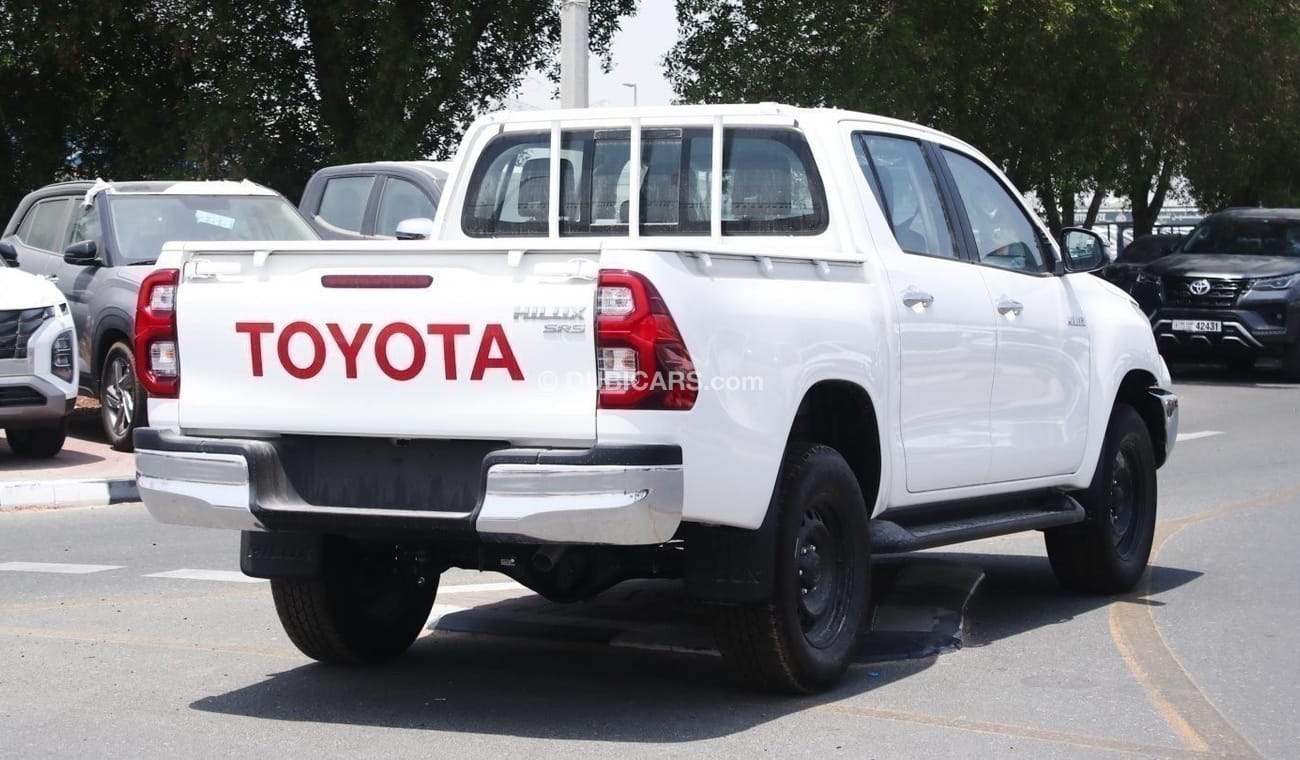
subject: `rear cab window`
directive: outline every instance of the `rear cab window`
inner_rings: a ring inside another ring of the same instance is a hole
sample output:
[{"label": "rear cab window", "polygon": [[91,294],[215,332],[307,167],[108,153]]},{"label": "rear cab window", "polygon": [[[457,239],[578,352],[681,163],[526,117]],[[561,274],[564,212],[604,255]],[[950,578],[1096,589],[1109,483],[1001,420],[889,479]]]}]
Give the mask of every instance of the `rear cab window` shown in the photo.
[{"label": "rear cab window", "polygon": [[[827,230],[828,214],[824,188],[804,136],[794,129],[729,127],[723,130],[720,227],[723,235],[815,235]],[[482,152],[474,169],[462,215],[462,230],[471,237],[540,236],[548,235],[551,182],[550,131],[512,133],[497,138]],[[653,128],[641,129],[638,231],[640,235],[710,235],[713,219],[713,133],[709,127]],[[631,131],[626,129],[563,130],[560,141],[559,170],[559,231],[561,236],[627,235],[631,224]]]}]

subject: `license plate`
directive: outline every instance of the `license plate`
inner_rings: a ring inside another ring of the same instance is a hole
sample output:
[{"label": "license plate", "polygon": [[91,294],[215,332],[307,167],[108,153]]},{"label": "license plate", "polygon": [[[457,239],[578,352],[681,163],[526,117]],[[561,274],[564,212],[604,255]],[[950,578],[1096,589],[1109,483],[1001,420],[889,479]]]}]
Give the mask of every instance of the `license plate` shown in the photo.
[{"label": "license plate", "polygon": [[1218,333],[1222,332],[1222,325],[1221,321],[1209,320],[1173,320],[1172,327],[1174,331],[1200,333]]}]

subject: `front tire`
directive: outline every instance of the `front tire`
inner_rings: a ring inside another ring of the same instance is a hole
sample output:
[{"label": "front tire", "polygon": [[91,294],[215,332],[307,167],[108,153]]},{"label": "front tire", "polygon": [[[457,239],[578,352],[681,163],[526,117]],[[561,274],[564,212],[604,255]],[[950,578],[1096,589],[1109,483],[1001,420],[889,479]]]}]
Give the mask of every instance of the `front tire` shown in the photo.
[{"label": "front tire", "polygon": [[130,346],[123,342],[117,342],[111,346],[102,363],[99,382],[99,402],[101,406],[101,422],[111,448],[118,451],[127,452],[133,451],[133,431],[145,423],[147,394],[138,379],[134,354]]},{"label": "front tire", "polygon": [[1149,431],[1139,414],[1127,404],[1118,404],[1111,415],[1097,468],[1089,488],[1072,494],[1084,508],[1087,516],[1084,522],[1045,530],[1045,542],[1051,566],[1059,582],[1072,591],[1093,594],[1116,594],[1131,591],[1145,571],[1152,547],[1157,513],[1157,485],[1155,457]]},{"label": "front tire", "polygon": [[9,447],[15,456],[26,459],[39,459],[53,457],[60,452],[66,439],[67,423],[66,418],[48,426],[6,429],[5,433]]},{"label": "front tire", "polygon": [[373,665],[393,660],[405,652],[415,640],[428,620],[437,590],[438,576],[424,577],[399,567],[394,546],[388,545],[364,545],[341,541],[327,542],[323,577],[313,579],[271,579],[271,589],[276,610],[286,634],[302,653],[321,662],[339,665]]},{"label": "front tire", "polygon": [[726,667],[742,682],[767,690],[799,694],[816,693],[832,686],[844,673],[867,627],[870,589],[870,546],[867,510],[857,479],[840,454],[825,445],[792,445],[783,462],[778,487],[773,587],[770,598],[758,603],[715,606],[713,618],[715,636]]}]

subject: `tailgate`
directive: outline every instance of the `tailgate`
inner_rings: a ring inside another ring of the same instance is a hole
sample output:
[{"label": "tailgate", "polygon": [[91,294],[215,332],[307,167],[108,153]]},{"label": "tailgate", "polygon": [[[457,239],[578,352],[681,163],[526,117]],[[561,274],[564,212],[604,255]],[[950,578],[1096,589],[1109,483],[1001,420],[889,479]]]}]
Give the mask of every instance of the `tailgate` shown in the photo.
[{"label": "tailgate", "polygon": [[596,386],[593,313],[597,254],[580,261],[571,254],[508,255],[505,251],[464,252],[425,249],[398,253],[325,251],[199,253],[186,263],[176,297],[180,374],[179,421],[185,431],[506,440],[515,443],[591,443],[595,437]]}]

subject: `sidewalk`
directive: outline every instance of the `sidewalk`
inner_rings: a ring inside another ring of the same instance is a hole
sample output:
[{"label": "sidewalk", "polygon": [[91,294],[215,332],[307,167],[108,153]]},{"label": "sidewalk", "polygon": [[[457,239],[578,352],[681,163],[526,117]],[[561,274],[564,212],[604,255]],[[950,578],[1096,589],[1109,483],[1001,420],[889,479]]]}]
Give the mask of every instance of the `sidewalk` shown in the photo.
[{"label": "sidewalk", "polygon": [[63,449],[57,456],[46,460],[24,460],[13,457],[0,431],[0,510],[24,508],[102,505],[137,500],[133,454],[112,451],[106,443],[100,426],[98,408],[79,408],[70,419],[69,434]]}]

